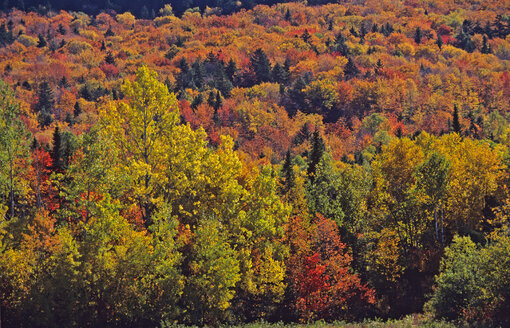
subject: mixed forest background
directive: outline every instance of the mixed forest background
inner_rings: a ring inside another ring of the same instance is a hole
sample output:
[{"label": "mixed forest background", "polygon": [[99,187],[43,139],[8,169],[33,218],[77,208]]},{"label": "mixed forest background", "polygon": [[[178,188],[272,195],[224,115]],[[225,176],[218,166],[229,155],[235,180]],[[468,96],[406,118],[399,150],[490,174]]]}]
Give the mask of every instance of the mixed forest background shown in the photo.
[{"label": "mixed forest background", "polygon": [[260,321],[308,322],[322,319],[356,321],[374,317],[393,318],[424,312],[435,318],[485,326],[509,324],[510,294],[509,182],[510,176],[510,6],[508,1],[379,0],[300,3],[201,1],[142,2],[20,2],[5,1],[0,20],[0,278],[0,323],[5,327],[76,327],[165,327],[175,323],[205,325]]}]

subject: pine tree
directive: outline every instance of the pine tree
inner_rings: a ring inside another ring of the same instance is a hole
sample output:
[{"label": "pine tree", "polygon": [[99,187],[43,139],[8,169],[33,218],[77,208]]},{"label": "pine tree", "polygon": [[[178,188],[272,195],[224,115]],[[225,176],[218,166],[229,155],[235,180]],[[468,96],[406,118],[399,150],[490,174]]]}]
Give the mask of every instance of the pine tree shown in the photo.
[{"label": "pine tree", "polygon": [[214,108],[215,104],[216,101],[214,92],[212,91],[210,91],[208,95],[208,97],[207,102],[209,106]]},{"label": "pine tree", "polygon": [[290,70],[291,64],[289,58],[286,58],[283,64],[283,69],[285,73],[285,83],[289,83],[290,81]]},{"label": "pine tree", "polygon": [[191,67],[193,80],[197,88],[200,89],[203,87],[204,83],[204,76],[205,74],[203,66],[200,60],[198,59],[193,62],[193,63]]},{"label": "pine tree", "polygon": [[362,41],[366,35],[366,32],[367,34],[366,28],[364,24],[362,24],[361,26],[360,33],[360,37]]},{"label": "pine tree", "polygon": [[386,37],[390,35],[392,32],[393,34],[394,29],[390,24],[389,22],[385,24],[383,33]]},{"label": "pine tree", "polygon": [[341,33],[339,33],[336,38],[335,41],[335,51],[339,52],[342,56],[346,57],[349,55],[350,51],[346,44],[345,45],[346,39]]},{"label": "pine tree", "polygon": [[283,187],[282,190],[285,195],[287,193],[294,188],[295,184],[295,177],[293,169],[293,163],[290,151],[289,149],[286,154],[285,161],[283,165],[281,170],[282,182]]},{"label": "pine tree", "polygon": [[233,85],[231,81],[222,73],[215,80],[214,86],[215,86],[217,90],[219,90],[222,95],[226,98],[230,97],[231,91],[233,89]]},{"label": "pine tree", "polygon": [[269,60],[267,56],[263,50],[260,48],[254,52],[250,58],[252,68],[254,73],[255,73],[256,83],[269,82],[271,79],[271,65]]},{"label": "pine tree", "polygon": [[280,96],[286,95],[285,94],[286,89],[284,84],[279,84],[279,92]]},{"label": "pine tree", "polygon": [[271,74],[272,76],[272,81],[278,83],[285,83],[286,81],[286,71],[285,73],[283,66],[278,63],[276,63],[273,67]]},{"label": "pine tree", "polygon": [[232,82],[234,82],[235,75],[237,72],[237,67],[235,61],[231,58],[225,68],[225,73],[228,79]]},{"label": "pine tree", "polygon": [[490,54],[492,51],[490,44],[488,44],[488,40],[486,35],[484,35],[483,39],[482,50],[481,48],[481,53],[486,54]]},{"label": "pine tree", "polygon": [[323,140],[317,128],[316,129],[312,136],[312,147],[309,158],[309,163],[307,171],[309,177],[313,182],[316,171],[317,166],[320,162],[324,153],[325,149],[325,145]]},{"label": "pine tree", "polygon": [[301,36],[301,37],[305,43],[309,43],[310,39],[311,41],[311,36],[308,31],[308,29],[305,29],[304,33]]},{"label": "pine tree", "polygon": [[287,9],[285,15],[284,19],[287,21],[290,21],[291,17],[291,14],[289,9]]},{"label": "pine tree", "polygon": [[349,30],[351,34],[355,37],[358,37],[359,36],[355,28],[354,27],[353,25],[350,30]]},{"label": "pine tree", "polygon": [[347,79],[352,78],[359,74],[360,72],[358,68],[355,64],[351,57],[348,58],[348,62],[346,65],[344,69],[344,74],[346,78]]},{"label": "pine tree", "polygon": [[115,35],[111,28],[111,27],[110,25],[104,35],[106,37],[110,37]]},{"label": "pine tree", "polygon": [[463,30],[457,35],[456,39],[456,43],[455,41],[456,46],[468,52],[472,52],[475,50],[475,46],[472,40],[471,41],[471,36]]},{"label": "pine tree", "polygon": [[44,81],[40,84],[39,89],[37,94],[38,100],[35,106],[35,110],[38,116],[39,123],[41,127],[45,127],[53,122],[52,113],[54,105],[53,92],[48,82]]},{"label": "pine tree", "polygon": [[38,102],[36,106],[36,111],[38,112],[44,110],[52,109],[54,105],[53,92],[48,82],[47,81],[43,81],[39,86],[38,95],[37,93],[38,98]]},{"label": "pine tree", "polygon": [[79,102],[76,102],[74,106],[74,110],[73,112],[75,117],[79,116],[81,114],[82,110],[80,105]]},{"label": "pine tree", "polygon": [[443,44],[443,42],[442,37],[443,36],[439,35],[438,36],[436,43],[441,51]]},{"label": "pine tree", "polygon": [[307,87],[303,77],[299,77],[289,91],[289,96],[291,103],[286,108],[290,116],[293,116],[299,109],[304,110],[306,105],[305,100],[305,93],[303,90]]},{"label": "pine tree", "polygon": [[67,80],[66,76],[63,76],[60,82],[59,83],[62,88],[66,88],[69,87],[69,84]]},{"label": "pine tree", "polygon": [[403,135],[402,126],[398,126],[397,130],[395,134],[396,137],[398,138],[402,138]]},{"label": "pine tree", "polygon": [[191,108],[194,110],[196,110],[197,107],[203,103],[204,99],[203,100],[203,96],[200,92],[194,99],[191,105]]},{"label": "pine tree", "polygon": [[420,44],[421,42],[422,37],[422,33],[420,27],[418,27],[415,32],[415,34],[414,39],[417,44]]},{"label": "pine tree", "polygon": [[108,51],[106,56],[105,57],[104,61],[108,64],[115,65],[115,59],[110,51]]},{"label": "pine tree", "polygon": [[293,140],[293,143],[297,145],[303,144],[302,143],[306,140],[308,140],[310,136],[310,131],[309,124],[307,123],[305,123],[300,130],[296,135]]},{"label": "pine tree", "polygon": [[493,33],[492,26],[490,21],[487,21],[485,27],[483,29],[482,33],[486,34],[488,37],[492,39],[493,35]]},{"label": "pine tree", "polygon": [[458,107],[455,103],[454,108],[452,123],[452,131],[460,135],[462,134],[462,128],[460,122],[458,110]]},{"label": "pine tree", "polygon": [[56,172],[63,170],[62,151],[61,136],[58,125],[57,127],[56,125],[53,135],[53,140],[51,154],[50,153],[52,160],[52,170]]},{"label": "pine tree", "polygon": [[361,24],[361,28],[359,34],[359,43],[361,44],[365,44],[365,35],[367,35],[367,31],[365,27],[365,24]]},{"label": "pine tree", "polygon": [[39,38],[37,46],[38,48],[42,48],[47,46],[47,43],[43,35],[41,34],[39,34],[38,37]]},{"label": "pine tree", "polygon": [[181,59],[178,64],[178,66],[181,70],[176,79],[176,91],[183,91],[187,88],[191,88],[193,81],[193,73],[190,69],[189,65],[186,60],[185,58],[181,58]]}]

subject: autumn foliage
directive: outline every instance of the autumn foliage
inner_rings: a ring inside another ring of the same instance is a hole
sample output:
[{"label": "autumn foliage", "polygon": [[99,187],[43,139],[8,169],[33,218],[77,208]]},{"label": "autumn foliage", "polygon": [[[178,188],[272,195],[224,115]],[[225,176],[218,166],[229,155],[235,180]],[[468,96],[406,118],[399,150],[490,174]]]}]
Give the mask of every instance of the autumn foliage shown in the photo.
[{"label": "autumn foliage", "polygon": [[218,1],[218,7],[176,8],[167,5],[152,14],[108,11],[92,15],[81,12],[5,10],[0,17],[0,303],[0,323],[4,326],[49,326],[154,327],[176,323],[202,326],[257,321],[361,320],[372,317],[399,317],[425,310],[441,318],[504,326],[509,300],[507,270],[491,259],[506,261],[510,172],[510,24],[507,1],[431,1],[419,5],[414,1],[347,1],[339,3],[272,3],[243,10],[244,2]]}]

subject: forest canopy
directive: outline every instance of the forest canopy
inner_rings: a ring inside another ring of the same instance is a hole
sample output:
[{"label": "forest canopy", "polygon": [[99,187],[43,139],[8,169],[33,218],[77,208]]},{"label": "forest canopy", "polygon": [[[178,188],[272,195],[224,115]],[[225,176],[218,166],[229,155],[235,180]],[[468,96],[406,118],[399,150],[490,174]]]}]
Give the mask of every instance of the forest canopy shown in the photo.
[{"label": "forest canopy", "polygon": [[61,10],[59,6],[26,11],[8,7],[0,17],[0,318],[3,327],[166,327],[176,323],[200,326],[254,322],[361,321],[372,318],[398,318],[419,312],[433,319],[485,326],[508,326],[509,272],[510,91],[510,9],[507,1],[429,1],[425,3],[370,0],[335,3],[291,3],[261,4],[240,2],[227,11],[227,2],[215,2],[222,10],[198,1],[148,4],[148,16],[140,16],[140,8]]},{"label": "forest canopy", "polygon": [[[181,15],[188,10],[203,10],[207,8],[216,8],[223,14],[230,14],[235,11],[243,9],[250,9],[257,5],[273,5],[277,3],[290,2],[285,0],[281,1],[275,0],[245,0],[241,1],[233,0],[149,0],[141,2],[130,0],[113,0],[103,1],[93,0],[79,1],[57,0],[8,0],[3,2],[3,10],[7,11],[13,7],[22,10],[32,10],[43,11],[53,10],[82,11],[91,14],[97,14],[103,11],[108,12],[124,12],[128,11],[143,19],[152,19],[161,14],[160,10],[166,7],[164,5],[170,5],[177,15]],[[337,2],[333,0],[311,0],[307,2],[310,5],[317,5]]]}]

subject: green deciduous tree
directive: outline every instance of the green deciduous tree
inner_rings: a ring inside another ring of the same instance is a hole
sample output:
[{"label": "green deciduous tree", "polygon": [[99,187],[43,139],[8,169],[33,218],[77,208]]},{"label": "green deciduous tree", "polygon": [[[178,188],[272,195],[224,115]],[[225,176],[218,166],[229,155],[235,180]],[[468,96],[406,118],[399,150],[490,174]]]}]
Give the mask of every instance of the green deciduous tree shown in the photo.
[{"label": "green deciduous tree", "polygon": [[[423,192],[427,198],[427,206],[432,209],[434,219],[436,240],[444,244],[444,205],[449,182],[448,177],[450,166],[449,161],[442,155],[436,152],[432,152],[417,168],[416,176],[417,180],[417,188]],[[438,219],[438,212],[440,212],[440,223]],[[438,236],[441,232],[441,237]]]},{"label": "green deciduous tree", "polygon": [[20,182],[21,184],[20,174],[23,169],[22,161],[28,160],[28,150],[29,134],[24,124],[20,119],[19,105],[15,101],[14,95],[6,83],[0,80],[0,163],[2,167],[0,171],[0,186],[1,196],[4,200],[4,204],[8,206],[9,210],[8,214],[10,218],[14,218],[16,211],[16,203],[15,199],[20,195]]}]

